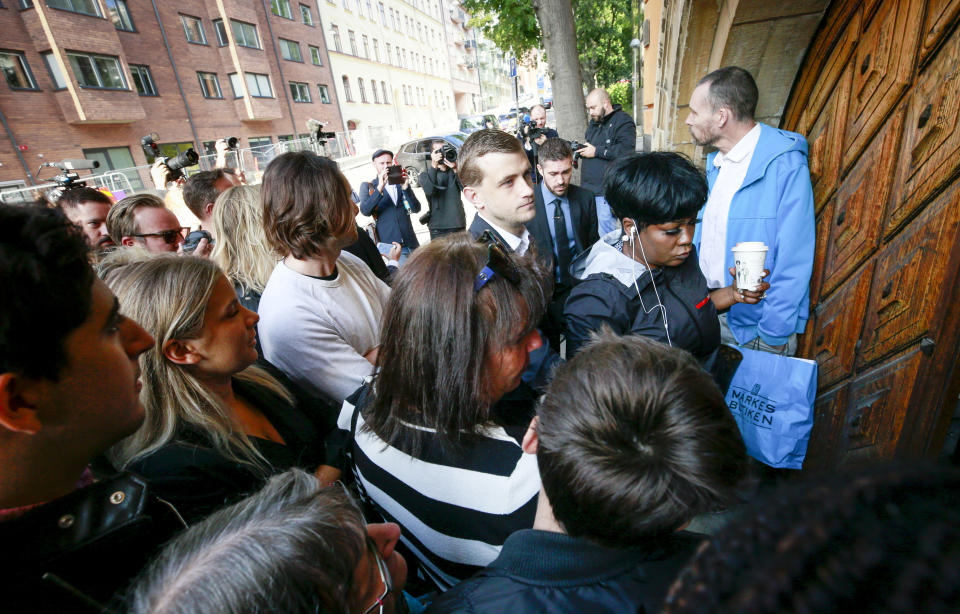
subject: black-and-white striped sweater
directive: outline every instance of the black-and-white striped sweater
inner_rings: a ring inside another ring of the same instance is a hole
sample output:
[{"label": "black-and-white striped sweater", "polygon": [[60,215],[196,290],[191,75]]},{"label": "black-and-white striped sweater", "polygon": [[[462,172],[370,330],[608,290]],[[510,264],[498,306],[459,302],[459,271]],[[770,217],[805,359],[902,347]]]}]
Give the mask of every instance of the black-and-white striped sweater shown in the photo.
[{"label": "black-and-white striped sweater", "polygon": [[[363,413],[355,408],[362,389],[345,399],[337,426],[346,433],[355,475],[366,495],[388,522],[396,522],[402,529],[401,541],[419,558],[422,567],[441,590],[445,590],[490,563],[497,557],[506,538],[514,531],[533,527],[540,484],[536,456],[522,452],[521,443],[526,426],[507,427],[491,426],[486,429],[481,440],[455,453],[440,447],[435,430],[410,425],[430,434],[416,458],[395,447],[387,444],[371,431],[364,429]],[[355,425],[350,424],[357,413]]]}]

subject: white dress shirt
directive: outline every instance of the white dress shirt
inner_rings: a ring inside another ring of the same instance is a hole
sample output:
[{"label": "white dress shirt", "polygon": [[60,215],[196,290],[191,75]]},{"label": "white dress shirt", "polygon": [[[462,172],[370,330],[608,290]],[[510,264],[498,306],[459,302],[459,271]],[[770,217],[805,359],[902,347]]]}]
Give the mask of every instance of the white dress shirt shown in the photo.
[{"label": "white dress shirt", "polygon": [[506,242],[511,251],[522,257],[528,250],[530,243],[530,234],[525,226],[523,232],[519,237],[510,233],[489,220],[489,219],[478,213],[482,219],[488,223]]},{"label": "white dress shirt", "polygon": [[728,285],[726,281],[728,273],[725,269],[726,255],[726,233],[729,210],[733,197],[742,185],[760,137],[761,127],[757,123],[727,154],[717,153],[712,164],[720,170],[710,193],[702,217],[701,240],[699,255],[700,268],[706,279],[708,288],[719,288]]}]

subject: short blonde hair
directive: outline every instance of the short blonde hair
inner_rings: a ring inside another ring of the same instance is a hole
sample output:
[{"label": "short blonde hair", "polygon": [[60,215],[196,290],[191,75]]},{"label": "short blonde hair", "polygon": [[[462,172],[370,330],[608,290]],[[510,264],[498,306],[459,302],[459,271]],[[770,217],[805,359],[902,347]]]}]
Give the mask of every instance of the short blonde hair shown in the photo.
[{"label": "short blonde hair", "polygon": [[145,207],[166,208],[163,200],[153,194],[138,194],[124,198],[111,207],[107,216],[106,223],[108,233],[115,244],[120,245],[123,237],[138,234],[141,230],[135,220],[135,212],[138,207]]}]

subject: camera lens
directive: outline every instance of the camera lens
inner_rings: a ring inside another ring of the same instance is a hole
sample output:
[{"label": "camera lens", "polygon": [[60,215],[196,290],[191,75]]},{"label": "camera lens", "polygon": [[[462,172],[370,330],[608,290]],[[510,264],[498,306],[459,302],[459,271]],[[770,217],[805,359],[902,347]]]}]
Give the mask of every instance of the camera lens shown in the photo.
[{"label": "camera lens", "polygon": [[198,164],[199,160],[199,156],[193,148],[190,148],[185,151],[181,152],[174,158],[170,159],[167,163],[168,168],[172,171],[178,171],[184,168]]}]

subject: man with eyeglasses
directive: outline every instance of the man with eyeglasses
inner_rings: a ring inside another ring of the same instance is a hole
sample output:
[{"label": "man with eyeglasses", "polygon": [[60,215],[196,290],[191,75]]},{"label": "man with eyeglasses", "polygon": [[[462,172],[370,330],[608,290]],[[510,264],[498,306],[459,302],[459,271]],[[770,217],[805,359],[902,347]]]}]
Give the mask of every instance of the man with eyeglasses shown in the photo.
[{"label": "man with eyeglasses", "polygon": [[190,228],[182,227],[175,214],[166,207],[163,200],[151,194],[139,194],[122,199],[110,209],[106,222],[108,232],[115,243],[124,247],[138,246],[155,253],[174,252],[179,251]]},{"label": "man with eyeglasses", "polygon": [[407,564],[396,548],[401,531],[394,523],[368,524],[344,487],[325,487],[312,475],[297,469],[272,477],[259,492],[212,515],[169,544],[130,592],[129,614],[152,614],[161,610],[189,614],[253,614],[261,612],[307,613],[340,612],[355,614],[390,614],[422,611],[423,606],[403,591],[407,576]]}]

